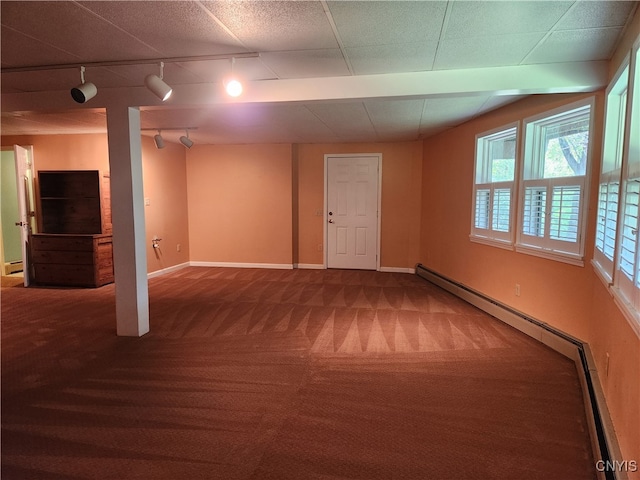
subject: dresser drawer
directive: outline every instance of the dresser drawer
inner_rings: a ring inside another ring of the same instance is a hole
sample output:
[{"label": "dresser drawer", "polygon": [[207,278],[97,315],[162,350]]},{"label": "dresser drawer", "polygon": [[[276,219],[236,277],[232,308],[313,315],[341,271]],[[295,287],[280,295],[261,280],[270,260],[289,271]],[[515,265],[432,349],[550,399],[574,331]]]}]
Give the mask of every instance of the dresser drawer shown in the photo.
[{"label": "dresser drawer", "polygon": [[31,240],[32,251],[88,251],[93,251],[94,245],[94,240],[92,236],[74,236],[50,235],[42,234],[40,235],[32,235]]},{"label": "dresser drawer", "polygon": [[34,264],[36,282],[43,284],[57,285],[78,286],[95,286],[95,272],[92,265],[74,265],[52,264]]}]

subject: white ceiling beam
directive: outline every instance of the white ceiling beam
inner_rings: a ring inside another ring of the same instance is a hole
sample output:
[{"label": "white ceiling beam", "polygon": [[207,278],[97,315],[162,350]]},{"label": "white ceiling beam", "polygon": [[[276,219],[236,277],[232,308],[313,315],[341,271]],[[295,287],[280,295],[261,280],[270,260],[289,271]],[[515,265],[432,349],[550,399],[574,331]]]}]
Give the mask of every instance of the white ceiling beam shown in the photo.
[{"label": "white ceiling beam", "polygon": [[242,97],[231,99],[225,95],[220,84],[206,83],[173,86],[174,91],[170,100],[163,104],[143,87],[115,88],[98,88],[98,95],[85,105],[74,104],[68,92],[38,92],[1,95],[2,112],[24,111],[67,110],[77,108],[96,108],[117,105],[150,107],[157,106],[176,107],[212,105],[226,103],[320,102],[332,101],[399,99],[483,95],[519,95],[588,92],[604,87],[608,80],[608,61],[593,61],[502,67],[432,71],[395,74],[268,80],[247,83]]}]

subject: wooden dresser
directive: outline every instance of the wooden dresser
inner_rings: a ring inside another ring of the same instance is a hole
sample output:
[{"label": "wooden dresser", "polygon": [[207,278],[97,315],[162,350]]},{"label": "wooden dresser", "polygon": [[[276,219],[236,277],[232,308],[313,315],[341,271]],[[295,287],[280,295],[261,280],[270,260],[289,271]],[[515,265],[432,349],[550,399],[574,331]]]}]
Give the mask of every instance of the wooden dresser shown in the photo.
[{"label": "wooden dresser", "polygon": [[113,282],[114,276],[112,253],[112,236],[104,234],[94,235],[50,234],[33,234],[31,238],[31,252],[36,282],[40,284],[70,286],[98,287]]},{"label": "wooden dresser", "polygon": [[38,173],[39,233],[31,236],[30,247],[35,279],[35,283],[44,285],[98,287],[113,282],[112,235],[109,174],[105,175],[96,170],[75,170],[73,171],[42,171]]}]

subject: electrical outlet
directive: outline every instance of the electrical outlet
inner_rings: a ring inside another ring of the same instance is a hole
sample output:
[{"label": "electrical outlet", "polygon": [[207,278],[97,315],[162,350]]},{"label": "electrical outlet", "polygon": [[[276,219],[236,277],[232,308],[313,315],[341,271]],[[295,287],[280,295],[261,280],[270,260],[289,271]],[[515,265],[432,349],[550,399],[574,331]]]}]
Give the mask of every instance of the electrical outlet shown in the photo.
[{"label": "electrical outlet", "polygon": [[515,295],[519,297],[520,295],[520,284],[515,284]]},{"label": "electrical outlet", "polygon": [[150,206],[150,198],[146,197],[148,198],[144,198],[144,202],[145,206]]},{"label": "electrical outlet", "polygon": [[181,244],[177,244],[176,250],[178,251],[176,252],[181,252]]}]

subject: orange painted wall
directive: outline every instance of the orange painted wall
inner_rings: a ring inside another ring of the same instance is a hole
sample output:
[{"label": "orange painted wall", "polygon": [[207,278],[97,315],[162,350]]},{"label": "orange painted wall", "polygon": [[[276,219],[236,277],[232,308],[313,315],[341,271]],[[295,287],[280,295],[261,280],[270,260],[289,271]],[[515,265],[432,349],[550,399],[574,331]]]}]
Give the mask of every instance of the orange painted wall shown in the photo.
[{"label": "orange painted wall", "polygon": [[292,214],[292,147],[288,144],[270,145],[196,145],[187,152],[187,170],[189,225],[191,260],[197,262],[259,263],[293,265]]},{"label": "orange painted wall", "polygon": [[[145,216],[147,239],[147,271],[151,272],[189,261],[189,244],[187,220],[186,175],[186,160],[183,146],[166,142],[166,149],[156,150],[151,137],[142,137],[143,183],[145,196],[152,200],[151,206],[145,208]],[[11,137],[2,136],[2,146],[21,145],[32,145],[34,153],[34,165],[36,170],[95,169],[109,172],[108,143],[106,134],[87,134],[83,135],[42,135]],[[155,233],[162,239],[162,255],[157,259],[151,245],[151,238]],[[181,243],[183,252],[177,253],[175,247],[176,243]]]},{"label": "orange painted wall", "polygon": [[404,142],[398,143],[333,144],[304,144],[298,146],[298,208],[299,254],[298,259],[300,264],[323,264],[323,255],[318,246],[323,244],[323,227],[324,217],[315,215],[317,211],[322,211],[324,206],[324,154],[382,153],[381,234],[381,267],[413,268],[419,259],[419,230],[421,198],[422,142]]},{"label": "orange painted wall", "polygon": [[[481,292],[556,328],[589,343],[592,347],[608,404],[625,458],[640,459],[640,412],[640,397],[638,389],[640,374],[639,339],[631,329],[596,276],[590,263],[594,245],[598,179],[602,137],[604,100],[603,91],[596,94],[596,121],[593,139],[591,187],[586,243],[585,265],[581,267],[471,242],[469,238],[471,219],[475,134],[567,104],[590,95],[556,95],[534,96],[485,115],[425,141],[424,146],[422,216],[420,260],[425,266]],[[609,377],[603,376],[606,370],[604,362],[607,351],[610,355]],[[521,296],[515,296],[515,283],[521,285]]]},{"label": "orange painted wall", "polygon": [[[185,148],[180,144],[165,142],[165,148],[157,149],[151,137],[142,136],[142,150],[144,197],[149,200],[149,205],[145,207],[146,238],[147,252],[147,267],[149,272],[157,271],[177,265],[186,263],[190,261],[187,197],[186,156]],[[162,239],[159,243],[160,249],[152,249],[151,241],[154,235]],[[180,244],[180,253],[176,250]]]}]

